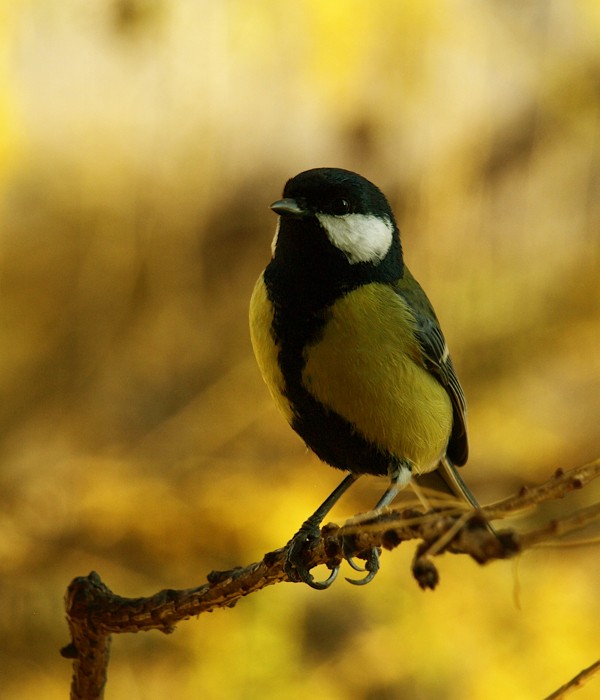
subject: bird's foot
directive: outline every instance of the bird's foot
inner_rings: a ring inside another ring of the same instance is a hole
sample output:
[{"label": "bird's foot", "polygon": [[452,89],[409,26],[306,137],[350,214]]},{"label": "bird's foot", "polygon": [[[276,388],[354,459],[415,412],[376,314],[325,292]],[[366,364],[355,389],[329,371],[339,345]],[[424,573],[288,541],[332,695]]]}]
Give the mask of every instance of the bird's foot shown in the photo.
[{"label": "bird's foot", "polygon": [[326,590],[336,579],[340,568],[338,563],[331,569],[331,573],[328,578],[323,581],[316,581],[307,566],[307,555],[316,542],[320,537],[320,530],[319,526],[312,523],[309,519],[302,525],[300,529],[290,540],[284,570],[290,581],[297,582],[303,582],[315,589],[320,590]]}]

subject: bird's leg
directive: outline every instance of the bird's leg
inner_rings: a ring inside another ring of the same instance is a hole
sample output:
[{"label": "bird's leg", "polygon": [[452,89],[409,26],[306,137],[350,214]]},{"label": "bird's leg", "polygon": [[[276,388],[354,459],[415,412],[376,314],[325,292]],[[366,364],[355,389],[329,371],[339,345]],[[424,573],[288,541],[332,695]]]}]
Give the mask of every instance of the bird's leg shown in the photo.
[{"label": "bird's leg", "polygon": [[302,525],[299,530],[290,541],[286,561],[284,567],[286,573],[291,581],[301,581],[316,589],[322,590],[328,588],[336,578],[339,570],[339,565],[333,568],[329,577],[324,581],[320,582],[315,580],[304,564],[304,555],[311,546],[314,540],[318,539],[320,535],[320,526],[324,518],[339,499],[352,484],[358,479],[359,475],[351,473],[346,477],[317,509]]},{"label": "bird's leg", "polygon": [[[390,469],[390,483],[388,487],[373,509],[376,513],[382,510],[392,502],[400,490],[404,488],[411,478],[411,469],[409,465],[402,463],[393,465]],[[380,568],[378,548],[372,548],[369,553],[364,568],[356,564],[351,557],[345,557],[350,564],[356,571],[368,571],[367,575],[361,579],[355,579],[345,578],[348,582],[354,585],[364,585],[372,581]]]}]

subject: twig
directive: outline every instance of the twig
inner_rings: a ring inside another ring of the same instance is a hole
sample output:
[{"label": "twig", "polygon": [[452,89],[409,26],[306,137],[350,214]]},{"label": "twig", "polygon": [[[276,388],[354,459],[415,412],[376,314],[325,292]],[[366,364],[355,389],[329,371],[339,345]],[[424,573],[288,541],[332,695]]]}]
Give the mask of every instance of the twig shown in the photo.
[{"label": "twig", "polygon": [[[600,475],[600,459],[583,467],[566,472],[560,470],[547,482],[534,488],[524,489],[517,495],[477,511],[466,512],[453,506],[423,514],[411,508],[386,512],[352,521],[342,527],[330,523],[321,529],[321,537],[306,555],[308,569],[323,563],[331,567],[338,565],[344,557],[365,557],[374,546],[392,549],[404,541],[415,539],[420,541],[412,567],[413,574],[422,588],[434,588],[440,578],[431,558],[447,552],[468,555],[480,564],[510,557],[544,541],[581,528],[600,519],[600,503],[551,522],[541,528],[523,533],[508,529],[495,534],[487,525],[487,521],[520,512],[541,502],[562,497],[574,489],[582,488]],[[155,630],[171,634],[178,622],[218,608],[233,607],[241,598],[269,585],[289,580],[284,571],[287,551],[285,547],[266,554],[261,561],[227,571],[209,573],[206,584],[182,590],[165,589],[147,598],[124,598],[113,593],[95,572],[73,580],[68,588],[65,603],[72,641],[60,652],[67,658],[73,659],[72,700],[97,700],[103,697],[108,664],[111,634]]]},{"label": "twig", "polygon": [[559,700],[575,690],[580,688],[596,673],[600,670],[600,659],[586,668],[550,695],[545,698],[545,700]]}]

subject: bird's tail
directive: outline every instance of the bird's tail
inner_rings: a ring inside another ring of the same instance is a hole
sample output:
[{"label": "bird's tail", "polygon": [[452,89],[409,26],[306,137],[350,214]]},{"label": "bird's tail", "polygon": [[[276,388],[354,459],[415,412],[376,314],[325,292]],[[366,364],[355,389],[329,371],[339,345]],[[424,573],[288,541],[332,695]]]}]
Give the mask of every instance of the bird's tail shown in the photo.
[{"label": "bird's tail", "polygon": [[[425,474],[413,476],[413,482],[416,482],[418,489],[432,490],[458,498],[467,502],[475,509],[479,509],[480,506],[477,500],[459,474],[457,469],[446,456],[440,461],[440,465],[435,471]],[[497,536],[497,532],[490,522],[486,520],[486,527],[493,534]],[[418,490],[416,495],[419,496]]]},{"label": "bird's tail", "polygon": [[453,496],[466,501],[474,508],[480,508],[479,503],[459,474],[457,469],[446,456],[441,461],[439,466],[435,471],[423,474],[413,476],[414,480],[420,488],[439,492]]}]

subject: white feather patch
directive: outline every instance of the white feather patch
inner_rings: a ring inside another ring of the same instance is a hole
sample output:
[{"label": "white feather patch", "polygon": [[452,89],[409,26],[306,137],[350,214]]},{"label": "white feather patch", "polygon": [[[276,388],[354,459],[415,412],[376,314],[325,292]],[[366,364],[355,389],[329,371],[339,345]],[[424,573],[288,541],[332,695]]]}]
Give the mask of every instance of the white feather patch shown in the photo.
[{"label": "white feather patch", "polygon": [[351,264],[363,262],[378,263],[385,257],[391,246],[393,238],[393,224],[388,218],[382,218],[371,215],[351,214],[340,216],[317,213],[316,217],[326,232],[330,242],[344,253]]}]

